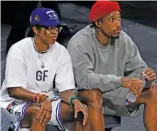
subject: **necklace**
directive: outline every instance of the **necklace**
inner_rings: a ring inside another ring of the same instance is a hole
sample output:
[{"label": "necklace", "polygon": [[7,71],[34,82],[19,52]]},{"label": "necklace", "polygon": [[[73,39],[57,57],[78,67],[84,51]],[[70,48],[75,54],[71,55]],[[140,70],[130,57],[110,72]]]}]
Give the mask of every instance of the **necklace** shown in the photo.
[{"label": "necklace", "polygon": [[[44,50],[46,51],[41,51],[36,48],[35,43],[34,41],[33,46],[36,51],[37,51],[39,59],[41,63],[41,68],[44,68],[45,66],[45,62],[47,58],[48,54],[48,50],[50,49]],[[40,55],[42,54],[46,54],[46,56],[44,60],[42,62],[42,59]]]},{"label": "necklace", "polygon": [[42,61],[40,54],[41,55],[38,51],[38,56],[41,63],[41,68],[44,68],[45,66],[45,61],[48,55],[48,53],[47,51],[46,56],[44,60]]},{"label": "necklace", "polygon": [[45,53],[49,50],[48,49],[44,51],[41,51],[36,48],[35,44],[33,44],[35,50],[39,53]]}]

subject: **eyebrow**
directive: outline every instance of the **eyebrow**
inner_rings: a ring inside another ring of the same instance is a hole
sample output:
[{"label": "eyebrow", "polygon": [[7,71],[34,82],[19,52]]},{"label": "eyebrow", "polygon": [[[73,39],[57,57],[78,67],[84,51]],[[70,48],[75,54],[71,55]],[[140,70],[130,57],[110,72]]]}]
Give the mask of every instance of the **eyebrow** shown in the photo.
[{"label": "eyebrow", "polygon": [[113,17],[117,16],[121,17],[121,13],[117,13],[119,14],[111,14],[107,17]]},{"label": "eyebrow", "polygon": [[112,14],[114,15],[109,15],[108,18],[119,17],[121,17],[121,14],[116,15]]}]

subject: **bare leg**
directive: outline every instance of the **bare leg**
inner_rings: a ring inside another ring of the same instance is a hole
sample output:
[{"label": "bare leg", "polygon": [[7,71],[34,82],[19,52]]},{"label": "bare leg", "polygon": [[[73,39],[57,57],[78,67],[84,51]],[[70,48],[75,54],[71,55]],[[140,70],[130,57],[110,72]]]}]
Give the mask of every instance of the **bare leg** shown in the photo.
[{"label": "bare leg", "polygon": [[101,92],[99,90],[95,89],[88,89],[90,90],[86,90],[80,91],[78,92],[78,96],[81,100],[85,101],[85,104],[87,104],[89,113],[89,119],[91,120],[92,130],[93,131],[104,131],[105,129],[104,118],[103,114],[102,101],[103,101]]},{"label": "bare leg", "polygon": [[148,131],[156,131],[157,129],[157,103],[156,105],[152,104],[147,104],[145,105],[144,116],[144,124],[147,130]]},{"label": "bare leg", "polygon": [[[46,129],[46,125],[44,125],[40,124],[39,119],[37,119],[37,115],[40,109],[40,107],[34,104],[33,104],[29,106],[27,110],[24,118],[21,122],[20,127],[26,127],[24,128],[31,127],[31,131],[45,131]],[[74,114],[73,108],[72,108],[67,104],[63,102],[61,102],[60,115],[61,113],[61,119],[63,122],[74,121]],[[82,118],[81,114],[78,114],[78,118],[75,121],[77,121],[76,128],[77,126],[76,130],[77,129],[76,131],[91,131],[91,125],[88,123],[90,123],[90,119],[88,122],[84,127],[82,124],[83,120],[83,116]],[[79,130],[78,128],[79,125]]]},{"label": "bare leg", "polygon": [[[74,120],[74,111],[73,110],[70,106],[63,102],[61,102],[61,120],[62,118],[63,122],[72,121]],[[77,118],[75,120],[75,131],[91,131],[91,129],[90,118],[88,121],[86,125],[84,127],[82,123],[83,121],[83,117],[81,113],[79,113]]]},{"label": "bare leg", "polygon": [[40,107],[34,104],[33,104],[31,105],[27,108],[27,109],[24,119],[21,121],[20,126],[20,127],[25,128],[31,127],[31,131],[45,131],[46,129],[46,125],[44,125],[40,124],[39,120],[37,119],[37,115],[40,109]]},{"label": "bare leg", "polygon": [[132,105],[137,104],[143,104],[145,105],[144,112],[144,124],[147,131],[157,131],[157,85],[153,85],[151,88],[145,91],[138,97],[136,102]]}]

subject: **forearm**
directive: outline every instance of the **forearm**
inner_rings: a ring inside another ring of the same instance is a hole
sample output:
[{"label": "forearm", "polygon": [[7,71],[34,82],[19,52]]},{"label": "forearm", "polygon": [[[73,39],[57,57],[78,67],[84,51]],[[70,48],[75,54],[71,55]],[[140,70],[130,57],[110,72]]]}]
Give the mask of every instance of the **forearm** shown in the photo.
[{"label": "forearm", "polygon": [[35,94],[35,93],[25,89],[21,87],[17,87],[13,88],[8,88],[8,90],[9,96],[20,100],[27,101],[33,101],[33,97]]},{"label": "forearm", "polygon": [[121,77],[113,75],[107,75],[99,74],[91,73],[89,74],[85,74],[83,78],[81,79],[79,80],[81,81],[77,81],[78,86],[82,88],[92,89],[97,88],[98,88],[103,92],[105,92],[115,90],[115,89],[120,87],[121,85]]},{"label": "forearm", "polygon": [[141,79],[142,75],[143,74],[141,74],[145,67],[141,67],[143,68],[132,69],[131,71],[125,72],[125,76],[131,78],[137,78]]}]

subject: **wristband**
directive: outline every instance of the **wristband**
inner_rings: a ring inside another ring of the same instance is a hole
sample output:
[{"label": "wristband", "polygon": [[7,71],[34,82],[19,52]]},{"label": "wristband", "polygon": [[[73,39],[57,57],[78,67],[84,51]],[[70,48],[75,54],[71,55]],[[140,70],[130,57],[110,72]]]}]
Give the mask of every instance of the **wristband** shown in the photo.
[{"label": "wristband", "polygon": [[35,93],[33,96],[33,102],[35,102],[36,104],[37,100],[37,95],[40,93]]},{"label": "wristband", "polygon": [[72,103],[74,99],[76,99],[80,101],[80,100],[77,96],[73,95],[75,96],[70,97],[69,103],[70,107],[73,107],[73,103]]}]

